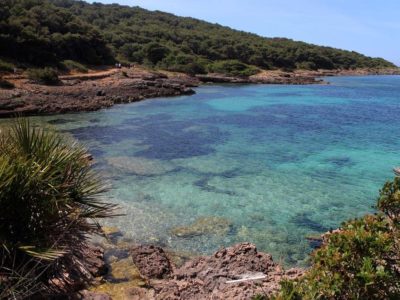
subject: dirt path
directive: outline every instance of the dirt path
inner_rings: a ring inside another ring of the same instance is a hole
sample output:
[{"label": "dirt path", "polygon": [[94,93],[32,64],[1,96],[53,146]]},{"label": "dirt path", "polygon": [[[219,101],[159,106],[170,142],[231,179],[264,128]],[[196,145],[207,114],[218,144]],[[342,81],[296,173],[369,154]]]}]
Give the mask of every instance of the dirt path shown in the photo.
[{"label": "dirt path", "polygon": [[[111,76],[119,72],[122,69],[114,68],[110,68],[112,69],[102,70],[90,70],[89,73],[80,73],[76,74],[64,75],[58,76],[62,80],[92,80],[104,78]],[[3,76],[3,79],[10,80],[16,80],[27,79],[27,76],[24,74],[9,74],[11,75],[7,75]]]},{"label": "dirt path", "polygon": [[108,70],[102,71],[92,71],[88,73],[84,73],[69,75],[64,75],[58,77],[62,80],[92,80],[104,78],[114,75],[121,71],[122,70],[117,68],[113,68]]}]

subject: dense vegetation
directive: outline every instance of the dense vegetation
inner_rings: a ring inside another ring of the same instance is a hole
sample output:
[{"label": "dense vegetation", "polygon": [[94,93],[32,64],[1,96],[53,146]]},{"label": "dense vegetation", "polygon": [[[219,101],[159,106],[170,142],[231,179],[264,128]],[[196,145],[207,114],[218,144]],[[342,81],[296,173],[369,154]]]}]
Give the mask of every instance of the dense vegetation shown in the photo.
[{"label": "dense vegetation", "polygon": [[302,279],[295,281],[287,281],[282,284],[282,293],[275,299],[295,300],[302,299],[306,300],[319,299],[400,299],[400,177],[396,176],[392,182],[387,182],[381,191],[377,206],[379,213],[372,215],[367,215],[362,218],[345,222],[340,230],[327,236],[323,246],[312,254],[312,266]]},{"label": "dense vegetation", "polygon": [[[68,285],[72,277],[87,278],[87,259],[86,255],[88,234],[101,232],[96,219],[110,216],[114,207],[99,200],[99,195],[105,190],[99,179],[91,170],[86,151],[77,145],[64,140],[56,133],[31,127],[27,120],[18,120],[12,128],[0,129],[0,295],[0,299],[25,299],[35,293],[43,294],[39,299],[46,299],[45,293],[59,292],[56,288],[62,288]],[[70,277],[65,279],[65,274]]]},{"label": "dense vegetation", "polygon": [[51,85],[56,85],[60,82],[57,71],[51,68],[47,67],[43,68],[45,69],[28,69],[27,72],[28,78],[32,81],[40,84]]},{"label": "dense vegetation", "polygon": [[289,69],[301,68],[310,69],[358,68],[371,67],[394,67],[394,65],[380,58],[370,58],[355,52],[345,51],[327,47],[323,47],[281,38],[267,38],[194,19],[180,17],[158,11],[153,12],[137,7],[130,7],[117,5],[89,4],[85,2],[69,0],[2,0],[0,11],[0,58],[38,66],[56,65],[67,59],[86,64],[108,64],[117,61],[130,63],[139,63],[171,70],[183,71],[189,73],[202,73],[215,70],[225,72],[239,67],[239,73],[249,74],[254,72],[255,66],[264,69],[284,68]]}]

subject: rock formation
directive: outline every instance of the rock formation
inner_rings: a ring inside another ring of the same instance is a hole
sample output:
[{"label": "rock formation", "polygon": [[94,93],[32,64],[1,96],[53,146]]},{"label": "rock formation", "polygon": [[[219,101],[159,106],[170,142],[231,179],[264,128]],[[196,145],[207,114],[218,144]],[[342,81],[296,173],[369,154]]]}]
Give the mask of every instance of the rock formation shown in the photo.
[{"label": "rock formation", "polygon": [[[292,279],[303,275],[303,270],[295,269],[285,270],[273,261],[271,255],[257,251],[255,245],[248,243],[243,243],[232,247],[221,249],[211,256],[198,257],[188,262],[179,268],[170,267],[171,263],[166,263],[167,257],[164,252],[154,247],[137,247],[132,252],[132,256],[141,273],[149,279],[149,287],[134,287],[127,292],[127,299],[167,299],[174,300],[209,299],[250,299],[258,294],[265,295],[270,295],[279,289],[279,282],[285,278]],[[162,262],[162,268],[154,268],[154,263]],[[157,279],[163,276],[168,276],[164,279]]]}]

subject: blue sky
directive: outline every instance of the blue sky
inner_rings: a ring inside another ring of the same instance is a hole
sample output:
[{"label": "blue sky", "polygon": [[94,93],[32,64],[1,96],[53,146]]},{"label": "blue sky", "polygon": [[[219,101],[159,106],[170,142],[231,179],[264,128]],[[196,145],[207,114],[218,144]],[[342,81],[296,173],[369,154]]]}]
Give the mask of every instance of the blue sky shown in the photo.
[{"label": "blue sky", "polygon": [[131,6],[139,6],[152,10],[159,10],[173,13],[182,16],[189,16],[251,32],[268,37],[286,37],[307,42],[357,51],[367,55],[383,57],[400,65],[400,0],[283,0],[143,0],[98,0],[95,2],[110,3],[118,3]]}]

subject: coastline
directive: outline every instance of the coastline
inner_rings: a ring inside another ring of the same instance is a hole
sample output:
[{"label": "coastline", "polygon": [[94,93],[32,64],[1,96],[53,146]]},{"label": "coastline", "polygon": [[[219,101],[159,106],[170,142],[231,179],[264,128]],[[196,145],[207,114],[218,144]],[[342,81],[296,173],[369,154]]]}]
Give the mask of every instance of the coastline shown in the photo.
[{"label": "coastline", "polygon": [[58,114],[97,110],[110,107],[116,104],[135,102],[150,98],[163,97],[169,97],[194,94],[196,92],[191,88],[206,84],[222,83],[241,84],[291,84],[295,85],[316,84],[328,84],[320,77],[337,76],[395,75],[400,75],[399,69],[367,69],[345,70],[324,70],[312,71],[298,70],[293,72],[275,71],[263,71],[258,74],[246,78],[225,76],[220,74],[213,74],[190,76],[182,73],[162,72],[157,72],[146,70],[140,67],[133,68],[111,69],[105,71],[83,74],[60,76],[61,85],[49,86],[32,83],[22,75],[13,75],[3,76],[3,78],[13,83],[16,87],[12,89],[0,89],[0,118],[7,118],[19,115],[29,116]]},{"label": "coastline", "polygon": [[[69,294],[77,293],[75,299],[102,299],[106,300],[139,299],[155,300],[160,299],[234,299],[249,300],[258,295],[264,294],[271,296],[279,291],[281,281],[299,278],[305,274],[305,269],[297,268],[286,269],[272,259],[272,255],[257,250],[256,245],[249,243],[241,243],[216,250],[213,255],[203,256],[192,255],[176,252],[171,249],[159,247],[151,244],[131,244],[117,228],[105,227],[107,240],[96,242],[89,248],[88,258],[95,263],[92,269],[93,276],[90,285],[73,284],[78,288],[74,291],[69,291]],[[72,278],[79,284],[80,278]]]}]

